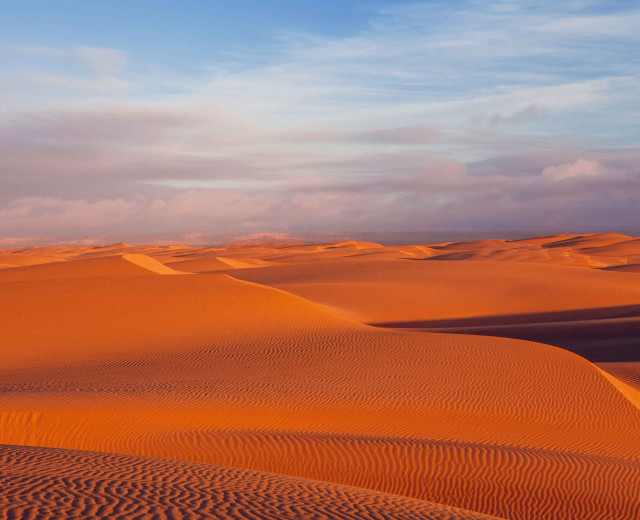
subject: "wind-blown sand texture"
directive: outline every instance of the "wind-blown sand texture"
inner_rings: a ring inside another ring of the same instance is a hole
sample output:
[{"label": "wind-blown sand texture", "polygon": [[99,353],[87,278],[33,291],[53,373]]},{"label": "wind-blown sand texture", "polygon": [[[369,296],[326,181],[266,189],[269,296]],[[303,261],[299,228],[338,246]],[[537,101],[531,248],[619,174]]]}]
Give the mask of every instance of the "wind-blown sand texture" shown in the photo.
[{"label": "wind-blown sand texture", "polygon": [[493,517],[387,494],[343,486],[232,468],[93,452],[11,446],[0,446],[0,462],[6,470],[0,474],[0,485],[2,489],[2,518],[20,518],[26,513],[35,517],[64,518],[199,518],[296,520],[322,517],[349,520],[354,518],[373,519],[380,518],[450,520],[489,520]]},{"label": "wind-blown sand texture", "polygon": [[0,269],[0,389],[0,444],[0,480],[1,512],[6,518],[32,511],[59,517],[153,516],[279,518],[416,518],[593,519],[637,519],[640,508],[640,394],[637,384],[639,356],[640,274],[612,269],[639,262],[640,241],[623,235],[609,234],[393,247],[353,242],[313,245],[269,245],[196,248],[181,246],[61,246],[0,251],[6,269]]}]

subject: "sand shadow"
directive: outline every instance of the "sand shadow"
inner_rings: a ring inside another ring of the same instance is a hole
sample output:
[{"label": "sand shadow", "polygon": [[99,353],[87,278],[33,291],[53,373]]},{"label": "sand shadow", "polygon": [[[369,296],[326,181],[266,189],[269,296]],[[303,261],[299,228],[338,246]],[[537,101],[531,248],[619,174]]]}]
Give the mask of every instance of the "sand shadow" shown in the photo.
[{"label": "sand shadow", "polygon": [[397,328],[436,332],[502,337],[533,341],[557,346],[578,354],[593,362],[632,361],[640,361],[640,305],[621,306],[554,312],[506,315],[497,315],[444,320],[428,320],[399,322],[371,323],[371,325],[388,328]]}]

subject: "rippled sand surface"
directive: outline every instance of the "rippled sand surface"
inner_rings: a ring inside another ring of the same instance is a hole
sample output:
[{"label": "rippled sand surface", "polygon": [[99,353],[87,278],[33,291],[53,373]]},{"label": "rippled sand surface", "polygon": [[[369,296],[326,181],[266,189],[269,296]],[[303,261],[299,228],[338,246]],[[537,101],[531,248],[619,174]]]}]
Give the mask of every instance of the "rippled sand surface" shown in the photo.
[{"label": "rippled sand surface", "polygon": [[640,240],[622,235],[608,234],[390,247],[361,242],[303,245],[283,244],[205,248],[178,246],[61,246],[0,251],[0,362],[0,514],[9,519],[26,515],[66,518],[371,518],[636,519],[640,506],[640,370],[640,276],[632,267],[640,262]]}]

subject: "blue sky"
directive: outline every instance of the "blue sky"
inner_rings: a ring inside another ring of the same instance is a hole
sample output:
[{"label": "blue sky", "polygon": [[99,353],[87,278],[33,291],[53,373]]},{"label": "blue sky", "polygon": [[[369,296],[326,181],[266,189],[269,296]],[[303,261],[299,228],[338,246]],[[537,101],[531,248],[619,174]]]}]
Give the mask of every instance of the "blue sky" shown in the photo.
[{"label": "blue sky", "polygon": [[255,0],[215,1],[197,0],[128,0],[100,1],[90,0],[64,1],[60,3],[43,0],[4,2],[1,10],[3,21],[3,40],[12,43],[63,47],[81,44],[96,47],[115,47],[126,52],[140,62],[149,62],[151,66],[165,67],[187,73],[196,71],[214,61],[227,61],[230,55],[248,65],[254,65],[269,57],[269,50],[277,48],[277,38],[280,32],[297,31],[336,37],[347,36],[366,27],[370,17],[382,3],[341,1],[307,2],[280,0],[266,2]]},{"label": "blue sky", "polygon": [[235,1],[24,1],[0,2],[0,233],[1,237],[170,232],[445,230],[598,230],[636,227],[640,219],[640,52],[640,7],[637,2],[567,1],[349,2]]}]

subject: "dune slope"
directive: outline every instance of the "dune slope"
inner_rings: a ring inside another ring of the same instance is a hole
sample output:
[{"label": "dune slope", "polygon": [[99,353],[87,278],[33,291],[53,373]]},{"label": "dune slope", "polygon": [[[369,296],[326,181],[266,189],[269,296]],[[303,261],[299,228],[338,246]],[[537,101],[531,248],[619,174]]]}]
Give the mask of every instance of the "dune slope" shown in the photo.
[{"label": "dune slope", "polygon": [[285,519],[377,519],[381,518],[439,520],[488,520],[492,517],[402,497],[331,484],[223,467],[101,453],[1,445],[0,462],[3,468],[0,477],[2,492],[0,518],[53,517],[60,519],[99,518],[140,519],[145,518]]},{"label": "dune slope", "polygon": [[[583,309],[603,309],[602,316],[611,317],[605,308],[640,305],[640,278],[633,274],[617,273],[559,265],[534,264],[514,262],[482,261],[404,260],[390,261],[337,261],[318,264],[309,263],[260,269],[247,269],[231,273],[233,277],[281,288],[306,298],[341,310],[370,323],[412,326],[440,326],[438,322],[481,317],[484,324],[487,317],[494,317],[501,324],[527,322],[526,315],[549,313],[573,313],[568,317],[575,319]],[[594,319],[594,312],[590,310],[589,319]],[[555,315],[550,321],[559,321]]]},{"label": "dune slope", "polygon": [[41,280],[52,280],[70,278],[103,277],[116,276],[134,276],[158,274],[179,274],[181,273],[145,255],[139,254],[122,254],[124,255],[111,256],[36,265],[18,268],[0,270],[0,283],[7,282],[19,282]]},{"label": "dune slope", "polygon": [[0,312],[10,318],[2,333],[4,342],[14,347],[1,352],[0,442],[144,455],[249,468],[374,489],[512,519],[577,517],[596,510],[601,518],[631,518],[639,503],[633,491],[640,483],[640,448],[632,436],[640,430],[640,412],[593,366],[570,353],[540,344],[503,339],[384,330],[366,326],[287,292],[218,275],[77,277],[4,283],[0,299]]},{"label": "dune slope", "polygon": [[[236,512],[222,504],[223,514],[253,517],[263,505],[276,515],[287,502],[295,507],[281,514],[349,514],[353,517],[399,518],[413,508],[427,518],[482,518],[482,514],[511,520],[584,518],[636,520],[640,505],[640,416],[633,363],[603,364],[607,374],[571,352],[540,343],[515,339],[431,331],[436,326],[545,330],[549,341],[568,336],[617,341],[625,329],[632,354],[640,291],[638,274],[566,266],[522,261],[522,248],[572,252],[580,260],[580,248],[614,246],[629,236],[555,236],[523,243],[492,241],[454,245],[447,254],[465,254],[473,247],[492,261],[424,260],[446,251],[447,245],[392,247],[352,242],[309,246],[272,245],[214,248],[107,246],[58,247],[36,252],[61,259],[57,263],[0,270],[0,443],[23,446],[2,448],[0,478],[15,475],[7,484],[20,508],[10,514],[30,512],[28,500],[66,515],[91,506],[85,493],[96,493],[101,505],[90,514],[154,515],[158,507],[182,505],[171,513],[196,515],[230,497],[244,508]],[[175,274],[159,261],[197,272],[230,266],[226,274]],[[138,469],[133,475],[118,473],[125,464]],[[457,507],[476,513],[453,512],[435,504]],[[120,493],[135,497],[136,505],[121,501]],[[207,475],[208,488],[191,476]],[[74,500],[54,498],[76,491]],[[93,450],[100,455],[63,450]],[[54,467],[66,476],[57,481]],[[286,476],[257,475],[253,470]]]}]

